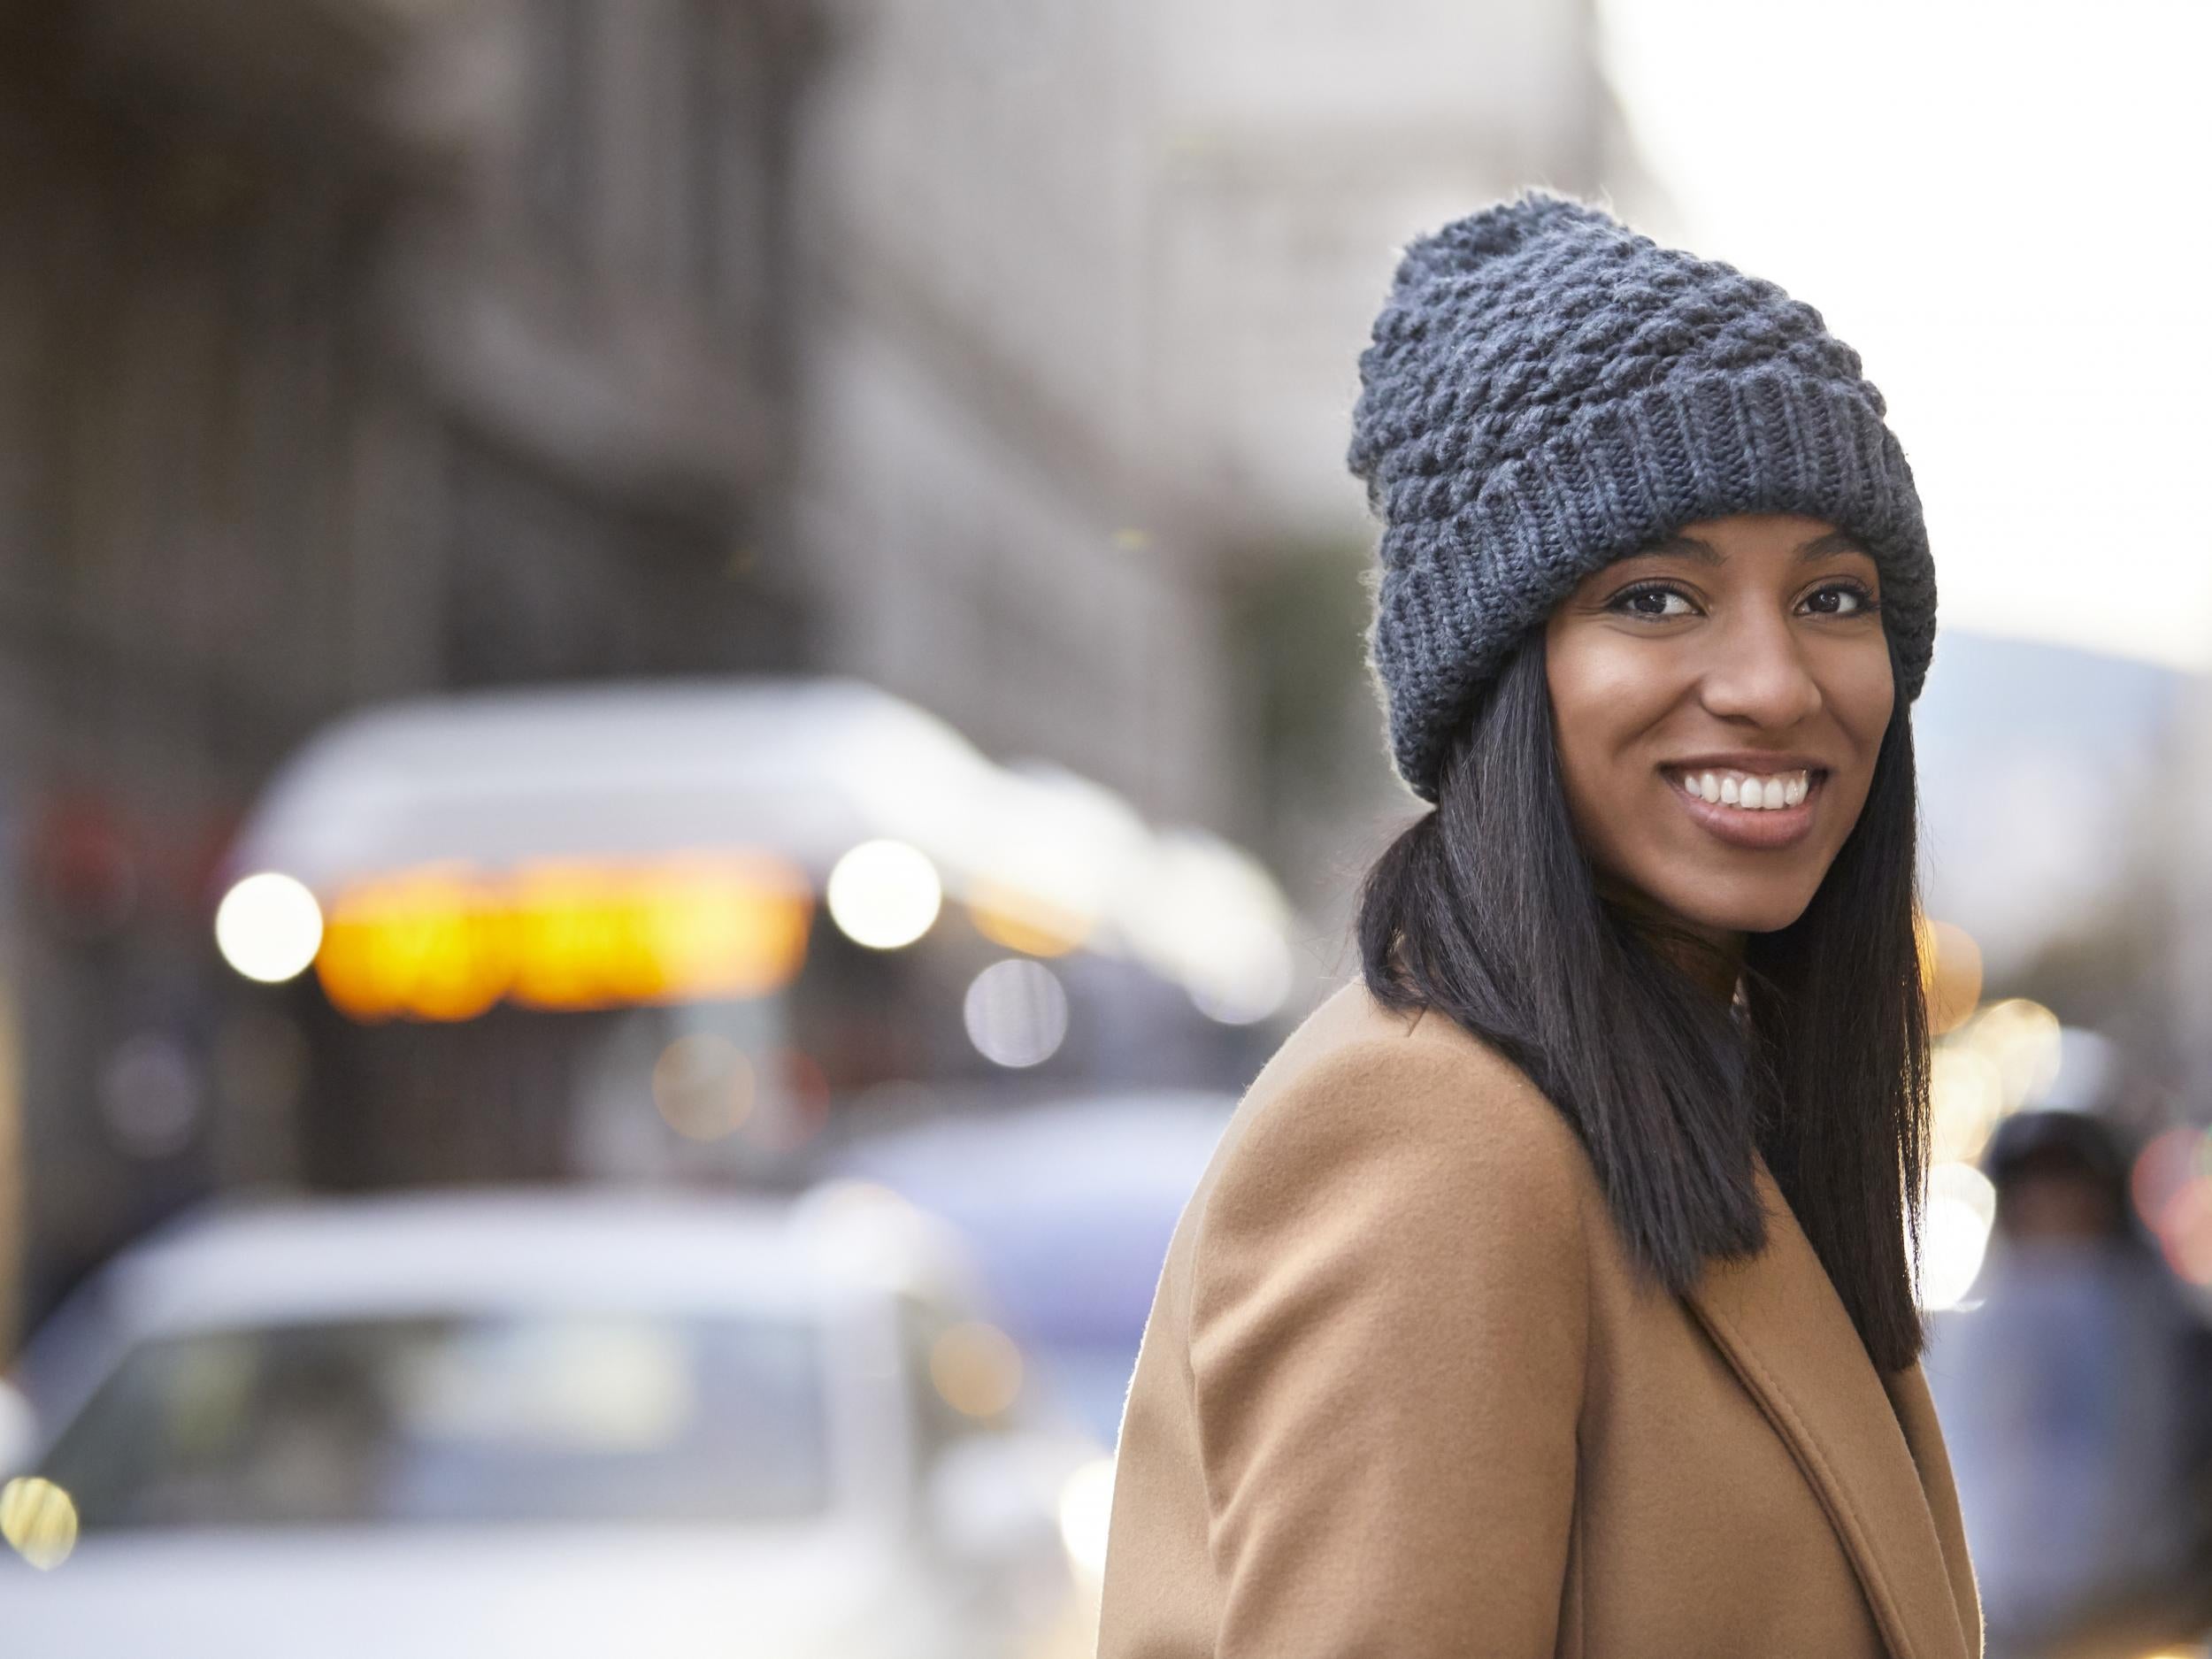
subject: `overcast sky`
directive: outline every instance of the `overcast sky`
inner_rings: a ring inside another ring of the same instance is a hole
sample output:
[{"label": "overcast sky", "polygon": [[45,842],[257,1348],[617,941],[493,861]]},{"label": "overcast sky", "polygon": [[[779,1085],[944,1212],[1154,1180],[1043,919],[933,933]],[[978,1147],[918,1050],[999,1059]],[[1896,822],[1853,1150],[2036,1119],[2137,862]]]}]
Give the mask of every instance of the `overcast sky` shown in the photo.
[{"label": "overcast sky", "polygon": [[2212,667],[2212,7],[2196,0],[2111,0],[2094,7],[1958,0],[1853,0],[1849,5],[1778,6],[1770,0],[1601,0],[1609,66],[1649,165],[1672,197],[1686,242],[1776,280],[1816,305],[1863,354],[1917,475],[1935,542],[1945,623],[2095,648],[2192,669]]}]

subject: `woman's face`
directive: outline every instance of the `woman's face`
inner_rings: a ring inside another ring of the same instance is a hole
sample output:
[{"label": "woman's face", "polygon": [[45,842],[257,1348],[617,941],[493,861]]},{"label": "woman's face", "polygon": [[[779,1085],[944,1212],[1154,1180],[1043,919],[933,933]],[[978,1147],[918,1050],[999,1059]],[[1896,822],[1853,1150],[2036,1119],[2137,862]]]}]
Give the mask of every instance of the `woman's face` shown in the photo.
[{"label": "woman's face", "polygon": [[1548,686],[1571,818],[1602,881],[1640,897],[1709,937],[1781,929],[1801,916],[1860,814],[1895,698],[1874,562],[1855,540],[1823,521],[1792,514],[1747,514],[1689,524],[1674,538],[1594,572],[1552,614],[1546,635]]}]

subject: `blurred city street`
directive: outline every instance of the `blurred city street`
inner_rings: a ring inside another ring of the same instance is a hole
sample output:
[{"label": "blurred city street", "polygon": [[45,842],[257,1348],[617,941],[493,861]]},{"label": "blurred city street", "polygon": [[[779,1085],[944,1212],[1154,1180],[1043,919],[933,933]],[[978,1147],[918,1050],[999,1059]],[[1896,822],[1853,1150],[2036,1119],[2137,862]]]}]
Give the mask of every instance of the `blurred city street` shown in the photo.
[{"label": "blurred city street", "polygon": [[[1346,937],[1359,873],[1416,804],[1392,780],[1363,651],[1373,526],[1342,455],[1363,333],[1409,236],[1535,182],[1824,293],[1876,361],[1926,487],[1947,611],[1917,726],[1935,1120],[1920,1293],[1991,1627],[1990,1655],[2193,1654],[2212,1612],[2212,546],[2183,498],[2212,417],[2178,392],[2212,357],[2193,214],[2128,304],[2077,300],[2080,265],[2022,272],[2092,178],[2193,202],[2212,119],[2170,77],[2212,42],[2193,11],[2135,0],[2094,14],[1829,7],[1769,38],[1834,60],[1782,72],[1744,54],[1764,13],[1670,0],[1393,0],[1368,8],[1240,0],[0,0],[0,1651],[63,1656],[777,1655],[781,1659],[1079,1659],[1091,1652],[1119,1413],[1170,1234],[1235,1102],[1274,1046],[1358,961]],[[1993,30],[2045,34],[1932,93],[1912,42],[1969,65]],[[1949,219],[1940,180],[1973,174],[2010,218]],[[1748,90],[1684,84],[1710,30]],[[1876,123],[1882,168],[1803,128]],[[2054,169],[2055,104],[2100,118]],[[1925,306],[1892,284],[1911,260],[1948,262]],[[2111,573],[2095,595],[2055,572],[2086,546]]]}]

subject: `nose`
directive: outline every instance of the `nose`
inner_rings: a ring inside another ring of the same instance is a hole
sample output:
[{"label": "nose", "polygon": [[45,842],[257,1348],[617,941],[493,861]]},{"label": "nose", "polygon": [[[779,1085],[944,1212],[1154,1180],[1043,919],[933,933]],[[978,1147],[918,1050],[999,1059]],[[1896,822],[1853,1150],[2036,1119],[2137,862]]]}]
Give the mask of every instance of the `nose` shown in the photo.
[{"label": "nose", "polygon": [[1786,618],[1762,616],[1745,619],[1739,626],[1724,630],[1715,639],[1716,657],[1701,680],[1700,696],[1703,706],[1717,718],[1774,729],[1787,728],[1817,713],[1824,705],[1824,695],[1805,656],[1802,645]]}]

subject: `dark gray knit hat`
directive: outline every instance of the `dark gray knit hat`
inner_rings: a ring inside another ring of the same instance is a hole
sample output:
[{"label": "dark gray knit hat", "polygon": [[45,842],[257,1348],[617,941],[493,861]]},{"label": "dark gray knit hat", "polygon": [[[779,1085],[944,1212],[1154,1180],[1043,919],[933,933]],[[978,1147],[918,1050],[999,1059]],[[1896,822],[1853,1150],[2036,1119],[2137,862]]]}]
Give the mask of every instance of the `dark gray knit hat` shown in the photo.
[{"label": "dark gray knit hat", "polygon": [[1912,473],[1856,352],[1828,333],[1816,310],[1729,265],[1659,246],[1594,207],[1535,191],[1454,222],[1408,247],[1360,363],[1362,383],[1348,460],[1384,523],[1371,662],[1386,699],[1395,766],[1413,792],[1432,802],[1447,744],[1516,644],[1592,571],[1701,519],[1751,511],[1798,512],[1829,521],[1864,541],[1882,575],[1884,618],[1905,700],[1917,697],[1932,653],[1936,598],[1933,569]]}]

